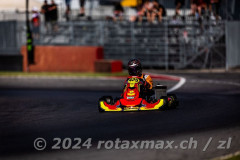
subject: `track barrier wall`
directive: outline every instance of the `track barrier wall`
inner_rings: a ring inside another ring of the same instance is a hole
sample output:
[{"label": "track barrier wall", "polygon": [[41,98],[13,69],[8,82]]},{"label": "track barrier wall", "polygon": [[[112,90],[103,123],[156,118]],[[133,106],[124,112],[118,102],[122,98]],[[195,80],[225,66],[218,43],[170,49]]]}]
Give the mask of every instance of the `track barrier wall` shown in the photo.
[{"label": "track barrier wall", "polygon": [[123,64],[122,61],[118,60],[99,60],[95,61],[95,72],[112,72],[110,73],[118,72],[122,72],[123,68],[122,70],[123,66],[122,68]]},{"label": "track barrier wall", "polygon": [[75,46],[35,46],[35,55],[34,62],[36,63],[28,66],[27,59],[26,45],[21,48],[21,53],[23,56],[23,71],[36,72],[94,72],[95,70],[95,61],[101,59],[103,59],[103,48],[101,47]]}]

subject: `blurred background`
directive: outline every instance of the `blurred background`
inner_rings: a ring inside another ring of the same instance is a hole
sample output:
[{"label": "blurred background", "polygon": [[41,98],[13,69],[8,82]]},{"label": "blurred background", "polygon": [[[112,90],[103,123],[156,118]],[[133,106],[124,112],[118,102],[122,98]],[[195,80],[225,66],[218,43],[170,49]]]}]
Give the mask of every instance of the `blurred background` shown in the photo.
[{"label": "blurred background", "polygon": [[[240,12],[237,8],[240,2],[236,0],[146,0],[50,0],[46,1],[42,0],[29,0],[28,14],[31,43],[33,49],[28,51],[28,59],[24,47],[27,42],[26,7],[26,0],[9,0],[0,2],[0,30],[1,34],[0,41],[0,70],[29,71],[96,71],[96,61],[100,61],[106,65],[111,60],[121,61],[124,68],[129,58],[138,57],[146,68],[171,69],[213,69],[217,68],[226,69],[238,67],[240,63],[238,55],[239,51],[239,28]],[[58,62],[62,59],[75,59],[74,62],[85,61],[91,61],[95,69],[86,70],[81,67],[66,66],[61,68],[53,67]],[[81,57],[75,57],[73,51],[84,53],[92,52]],[[46,58],[43,63],[41,58],[46,52],[50,58]],[[94,59],[90,58],[90,54],[98,54],[98,58]],[[55,55],[61,50],[61,57]],[[51,62],[46,62],[46,59],[51,59]],[[101,72],[107,70],[99,69]],[[64,50],[60,48],[64,46]]]},{"label": "blurred background", "polygon": [[[240,133],[240,111],[239,107],[240,87],[240,44],[240,0],[45,0],[0,0],[0,160],[21,160],[32,159],[36,160],[57,159],[138,159],[196,160],[214,158],[219,156],[236,153],[239,159]],[[178,109],[156,112],[133,112],[100,114],[97,107],[99,98],[105,95],[116,97],[121,95],[125,79],[128,74],[125,70],[127,63],[131,58],[139,58],[144,68],[143,73],[149,73],[153,79],[154,85],[158,84],[165,85],[178,96],[180,104]],[[126,140],[173,140],[177,142],[191,138],[198,141],[198,148],[194,150],[171,149],[155,150],[122,150],[106,149],[98,150],[95,146],[99,140],[114,140],[118,138]],[[84,141],[88,138],[92,138],[93,147],[89,149],[73,150],[52,150],[54,137],[69,138],[73,139],[79,137]],[[33,146],[33,141],[39,137],[46,138],[48,147],[43,151],[37,151]],[[231,146],[227,149],[216,149],[220,141],[232,138]],[[203,149],[211,136],[214,140],[204,153]]]}]

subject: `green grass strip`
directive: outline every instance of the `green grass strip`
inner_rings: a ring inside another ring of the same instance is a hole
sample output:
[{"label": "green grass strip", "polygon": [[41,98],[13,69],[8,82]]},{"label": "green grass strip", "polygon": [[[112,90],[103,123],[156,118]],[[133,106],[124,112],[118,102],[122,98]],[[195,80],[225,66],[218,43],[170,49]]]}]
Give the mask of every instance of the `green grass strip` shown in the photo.
[{"label": "green grass strip", "polygon": [[128,73],[126,72],[109,73],[93,73],[77,72],[2,72],[4,71],[0,72],[0,76],[8,76],[12,77],[21,76],[25,77],[30,76],[28,77],[35,76],[41,76],[46,77],[44,76],[65,77],[94,77],[111,76],[115,76],[119,77],[124,76],[128,76]]}]

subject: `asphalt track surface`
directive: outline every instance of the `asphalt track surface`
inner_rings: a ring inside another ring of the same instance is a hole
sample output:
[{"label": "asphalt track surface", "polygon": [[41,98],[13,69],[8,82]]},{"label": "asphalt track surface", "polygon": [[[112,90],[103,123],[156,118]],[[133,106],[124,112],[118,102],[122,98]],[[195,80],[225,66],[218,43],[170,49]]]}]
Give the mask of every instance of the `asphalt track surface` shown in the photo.
[{"label": "asphalt track surface", "polygon": [[[209,159],[237,151],[240,149],[240,73],[222,73],[182,74],[180,73],[176,75],[185,77],[187,81],[182,87],[175,91],[180,101],[180,105],[177,109],[164,111],[109,113],[99,113],[97,109],[97,102],[99,97],[105,95],[120,96],[123,80],[105,80],[83,79],[67,79],[7,78],[0,78],[0,159],[100,159]],[[99,140],[116,140],[117,137],[123,140],[170,140],[174,140],[176,144],[184,140],[188,140],[192,137],[197,141],[197,149],[184,149],[177,148],[167,149],[145,149],[123,150],[112,149],[108,150],[104,148],[96,149]],[[58,137],[63,139],[67,137],[74,138],[78,137],[84,140],[91,137],[93,146],[89,149],[71,150],[52,150],[50,147],[54,145],[53,138]],[[42,137],[46,139],[47,143],[47,148],[43,151],[37,151],[33,146],[33,142],[37,137]],[[226,140],[232,138],[230,149],[216,149],[220,140]],[[213,139],[206,151],[202,150],[211,136]],[[170,87],[174,85],[177,81],[161,81]]]}]

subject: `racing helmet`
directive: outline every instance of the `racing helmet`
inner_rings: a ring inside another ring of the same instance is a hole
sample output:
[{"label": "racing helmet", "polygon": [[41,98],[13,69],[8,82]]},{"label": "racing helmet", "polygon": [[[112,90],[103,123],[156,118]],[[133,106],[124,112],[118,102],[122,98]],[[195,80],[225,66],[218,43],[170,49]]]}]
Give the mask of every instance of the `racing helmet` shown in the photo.
[{"label": "racing helmet", "polygon": [[141,76],[142,74],[142,67],[141,63],[139,59],[131,59],[128,63],[128,69],[129,75],[134,76]]}]

